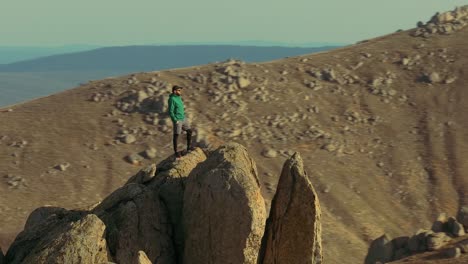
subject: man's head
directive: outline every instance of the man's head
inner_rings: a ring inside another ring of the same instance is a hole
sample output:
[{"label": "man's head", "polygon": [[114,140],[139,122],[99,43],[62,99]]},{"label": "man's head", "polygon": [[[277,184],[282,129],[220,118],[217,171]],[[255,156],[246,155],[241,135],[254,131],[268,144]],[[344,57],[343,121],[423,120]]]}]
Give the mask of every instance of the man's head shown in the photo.
[{"label": "man's head", "polygon": [[183,87],[176,85],[175,84],[172,88],[172,93],[180,96],[182,92]]}]

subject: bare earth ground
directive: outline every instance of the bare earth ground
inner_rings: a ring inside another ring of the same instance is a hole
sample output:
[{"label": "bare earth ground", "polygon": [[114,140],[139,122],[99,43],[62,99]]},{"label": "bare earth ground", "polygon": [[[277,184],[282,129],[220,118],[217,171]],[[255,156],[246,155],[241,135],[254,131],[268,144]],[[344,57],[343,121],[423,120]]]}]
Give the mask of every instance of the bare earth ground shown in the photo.
[{"label": "bare earth ground", "polygon": [[[291,151],[300,151],[311,180],[318,192],[323,212],[323,245],[326,263],[362,263],[371,240],[387,233],[394,237],[411,234],[420,228],[429,228],[440,211],[454,216],[461,205],[468,205],[468,163],[466,158],[468,150],[468,71],[468,27],[451,35],[434,35],[426,39],[412,37],[406,32],[400,32],[328,52],[289,58],[260,64],[248,64],[241,66],[242,71],[250,75],[251,85],[231,92],[210,82],[197,82],[193,76],[212,76],[219,64],[157,72],[134,74],[139,83],[128,84],[130,76],[94,81],[80,87],[47,97],[10,107],[13,111],[0,111],[0,244],[4,250],[22,228],[29,213],[36,207],[50,205],[68,208],[83,207],[97,202],[121,185],[146,164],[157,163],[172,153],[171,130],[163,132],[161,126],[144,122],[145,114],[116,112],[115,104],[131,90],[143,90],[149,85],[151,78],[186,87],[183,97],[194,126],[203,129],[212,141],[237,141],[246,146],[257,163],[265,197],[271,200],[283,162]],[[141,165],[132,165],[123,159],[129,154],[144,151],[149,145],[157,149],[157,158],[144,160]],[[320,80],[310,74],[310,70],[333,69],[338,79],[353,75],[354,83]],[[138,139],[132,144],[119,143],[116,137],[120,128],[118,120]],[[423,73],[438,72],[442,79],[456,77],[453,83],[428,83],[420,80]],[[108,93],[114,94],[102,102],[91,102],[93,93]],[[388,82],[376,85],[386,92],[372,93],[372,82],[380,77]],[[261,154],[266,147],[278,150],[278,157],[268,158]],[[53,167],[64,162],[71,164],[64,172]],[[310,81],[318,81],[322,88],[316,89],[307,87]],[[401,60],[408,56],[415,64],[403,65]],[[13,188],[10,183],[15,176],[21,178]],[[450,263],[435,259],[435,263]]]}]

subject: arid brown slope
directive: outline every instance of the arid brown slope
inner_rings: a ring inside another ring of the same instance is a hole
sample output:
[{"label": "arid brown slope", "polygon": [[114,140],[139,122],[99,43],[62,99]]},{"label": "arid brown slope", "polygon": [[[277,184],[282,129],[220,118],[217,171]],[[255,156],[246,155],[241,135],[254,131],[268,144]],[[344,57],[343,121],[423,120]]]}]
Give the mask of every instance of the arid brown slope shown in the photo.
[{"label": "arid brown slope", "polygon": [[[130,90],[144,90],[155,78],[159,81],[186,86],[184,98],[196,126],[202,129],[211,141],[235,140],[246,146],[259,166],[265,196],[271,199],[286,154],[296,150],[301,152],[306,170],[312,172],[311,182],[316,187],[322,206],[324,260],[328,263],[362,263],[370,241],[385,232],[393,236],[410,234],[419,228],[429,226],[440,211],[454,216],[461,204],[467,204],[468,164],[465,159],[468,149],[468,123],[466,118],[468,94],[468,27],[449,35],[432,35],[427,38],[413,37],[406,31],[385,36],[333,51],[258,64],[217,64],[166,71],[134,74],[137,84],[127,76],[91,82],[72,90],[11,107],[12,111],[0,112],[0,214],[0,233],[3,250],[34,208],[45,205],[73,208],[93,204],[127,181],[141,166],[131,165],[124,160],[125,155],[143,151],[150,145],[156,148],[158,156],[142,164],[158,161],[172,152],[170,130],[162,133],[161,126],[144,122],[146,113],[113,111],[118,100],[128,96]],[[243,72],[251,82],[246,88],[229,87],[217,75],[223,75],[227,66]],[[118,120],[138,139],[132,144],[117,143],[116,137],[120,128]],[[429,83],[424,76],[433,72],[440,74],[441,82]],[[109,94],[102,102],[90,101],[94,93]],[[63,172],[53,167],[66,161],[71,166]],[[269,148],[276,150],[279,155],[261,155]],[[325,74],[322,81],[318,73]]]}]

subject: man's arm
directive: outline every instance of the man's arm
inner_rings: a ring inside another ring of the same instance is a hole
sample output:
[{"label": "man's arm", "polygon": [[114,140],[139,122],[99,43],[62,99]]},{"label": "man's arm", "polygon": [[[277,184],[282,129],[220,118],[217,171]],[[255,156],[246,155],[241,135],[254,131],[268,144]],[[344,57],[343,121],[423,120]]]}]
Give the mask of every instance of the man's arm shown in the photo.
[{"label": "man's arm", "polygon": [[175,111],[175,104],[174,99],[173,101],[170,97],[168,104],[169,104],[169,114],[171,118],[172,121],[175,122],[176,122]]}]

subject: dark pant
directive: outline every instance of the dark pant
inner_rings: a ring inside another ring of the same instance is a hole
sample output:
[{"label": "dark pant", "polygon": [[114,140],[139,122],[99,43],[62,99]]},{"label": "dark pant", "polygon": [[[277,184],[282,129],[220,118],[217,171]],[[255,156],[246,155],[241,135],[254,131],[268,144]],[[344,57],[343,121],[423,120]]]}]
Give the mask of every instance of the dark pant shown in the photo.
[{"label": "dark pant", "polygon": [[[188,130],[185,130],[187,134],[187,151],[189,151],[191,147],[192,130],[190,129],[186,129]],[[177,153],[177,146],[179,134],[175,134],[174,132],[173,137],[173,144],[174,152]]]}]

